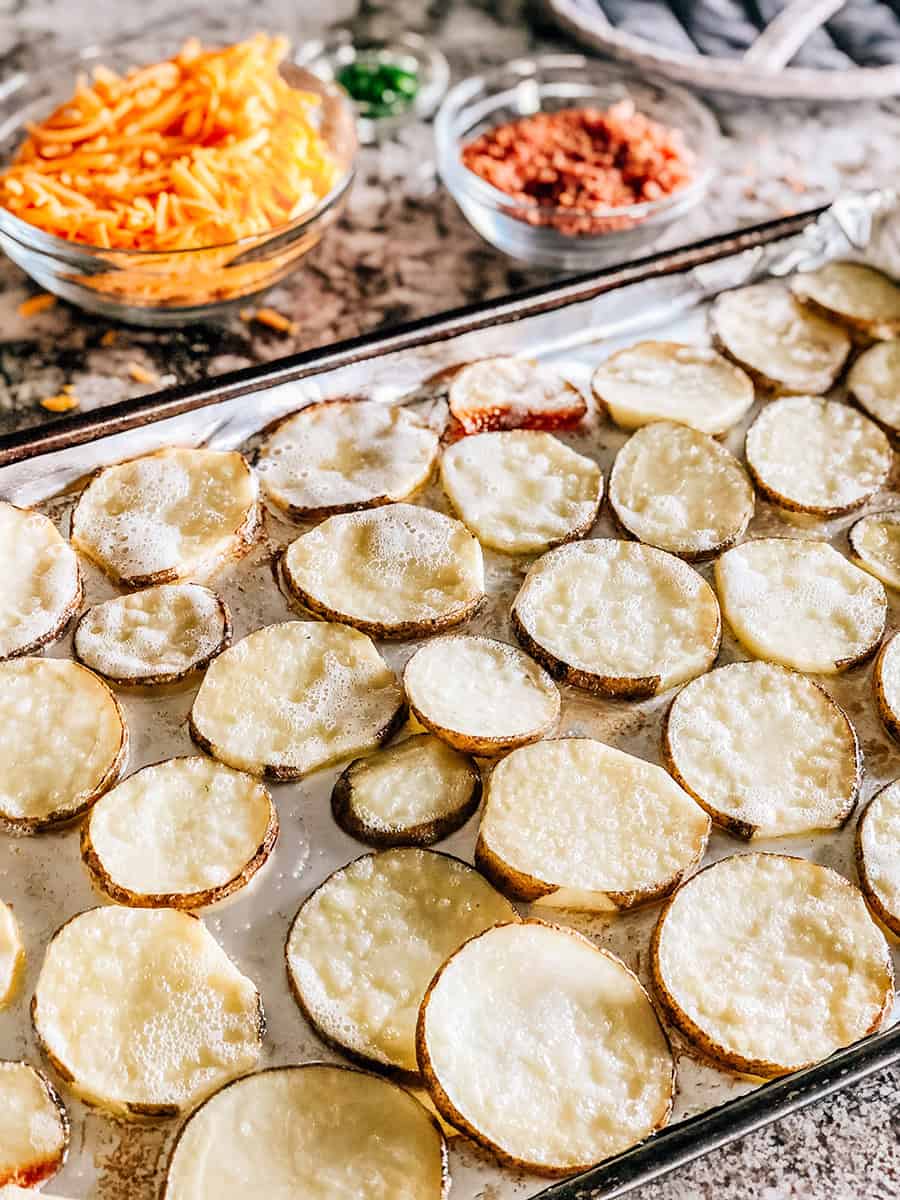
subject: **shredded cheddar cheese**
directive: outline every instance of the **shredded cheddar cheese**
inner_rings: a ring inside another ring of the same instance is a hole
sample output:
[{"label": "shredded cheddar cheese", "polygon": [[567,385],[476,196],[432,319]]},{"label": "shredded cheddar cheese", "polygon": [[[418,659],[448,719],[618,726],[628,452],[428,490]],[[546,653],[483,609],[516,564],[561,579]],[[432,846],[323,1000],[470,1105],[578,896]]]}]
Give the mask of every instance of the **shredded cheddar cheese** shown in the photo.
[{"label": "shredded cheddar cheese", "polygon": [[149,370],[139,363],[133,361],[128,363],[128,372],[132,380],[139,383],[149,385],[158,382],[158,376],[153,372]]},{"label": "shredded cheddar cheese", "polygon": [[61,393],[46,398],[40,402],[42,407],[46,410],[53,413],[64,413],[79,407],[80,403],[79,399],[69,389],[65,389]]},{"label": "shredded cheddar cheese", "polygon": [[23,301],[18,307],[18,312],[21,317],[26,318],[30,318],[50,309],[56,304],[56,297],[49,293],[40,293]]}]

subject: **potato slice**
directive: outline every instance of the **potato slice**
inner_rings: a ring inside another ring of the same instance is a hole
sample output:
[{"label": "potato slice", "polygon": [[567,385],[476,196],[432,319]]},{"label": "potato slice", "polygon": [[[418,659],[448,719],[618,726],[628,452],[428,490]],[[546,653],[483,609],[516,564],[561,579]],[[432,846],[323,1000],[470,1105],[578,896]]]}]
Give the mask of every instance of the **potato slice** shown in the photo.
[{"label": "potato slice", "polygon": [[107,600],[88,609],[79,620],[74,637],[74,653],[79,660],[100,675],[121,686],[167,685],[187,679],[203,668],[231,643],[232,625],[230,613],[224,602],[211,589],[188,583],[156,586],[128,595]]},{"label": "potato slice", "polygon": [[401,639],[427,635],[459,625],[473,615],[485,600],[482,548],[461,522],[429,509],[407,504],[392,504],[373,510],[334,516],[295,540],[285,551],[282,560],[282,575],[290,593],[313,613],[350,625],[374,637]]},{"label": "potato slice", "polygon": [[31,654],[60,637],[81,603],[83,592],[81,575],[76,554],[48,518],[38,513],[0,501],[0,566],[3,582],[0,592],[0,660]]},{"label": "potato slice", "polygon": [[791,288],[795,297],[814,311],[849,328],[873,338],[891,338],[900,334],[900,288],[885,274],[867,265],[845,261],[829,262],[814,272],[796,274],[791,281]]},{"label": "potato slice", "polygon": [[896,740],[900,741],[900,639],[895,632],[884,643],[875,662],[873,673],[873,684],[877,706],[881,719],[887,730]]},{"label": "potato slice", "polygon": [[118,780],[127,758],[128,735],[123,715],[110,689],[88,669],[66,659],[23,658],[0,664],[0,821],[14,832],[32,833],[78,817]]},{"label": "potato slice", "polygon": [[847,820],[856,802],[862,774],[862,758],[855,732],[846,714],[819,685],[799,673],[780,666],[758,661],[727,664],[688,684],[673,701],[663,731],[663,755],[671,774],[721,826],[739,838],[777,837],[839,827]]},{"label": "potato slice", "polygon": [[718,441],[687,426],[660,421],[639,428],[617,454],[609,482],[609,503],[621,527],[640,541],[692,561],[718,554],[741,539],[755,510],[754,490],[742,466]]},{"label": "potato slice", "polygon": [[81,853],[96,886],[118,903],[138,907],[196,908],[216,903],[244,887],[266,861],[278,836],[278,817],[267,789],[253,778],[202,757],[182,757],[146,767],[121,782],[95,804],[81,830]]},{"label": "potato slice", "polygon": [[490,776],[475,856],[476,865],[510,898],[548,907],[612,912],[650,901],[668,893],[698,864],[704,853],[710,828],[710,819],[662,768],[589,738],[562,738],[517,749],[499,763]]},{"label": "potato slice", "polygon": [[639,544],[607,539],[597,539],[561,547],[540,558],[530,569],[512,608],[512,626],[523,645],[557,678],[601,695],[633,699],[652,696],[708,670],[718,653],[721,631],[720,613],[713,590],[695,570],[670,554]]},{"label": "potato slice", "polygon": [[80,1097],[122,1116],[172,1116],[192,1108],[223,1083],[255,1067],[265,1026],[260,997],[252,981],[239,971],[198,918],[172,909],[147,910],[111,906],[88,910],[72,918],[57,931],[47,948],[32,1002],[33,1024],[50,1062]]},{"label": "potato slice", "polygon": [[861,814],[857,824],[855,844],[857,870],[861,888],[871,909],[882,923],[896,935],[900,936],[900,781],[894,781],[877,792]]},{"label": "potato slice", "polygon": [[870,514],[861,518],[850,528],[848,536],[853,559],[860,566],[888,586],[900,589],[900,509]]},{"label": "potato slice", "polygon": [[658,421],[667,420],[687,425],[703,433],[714,435],[722,434],[743,418],[754,401],[753,384],[744,371],[709,348],[670,342],[644,341],[613,354],[595,370],[592,380],[593,392],[617,425],[630,430]]},{"label": "potato slice", "polygon": [[489,638],[453,636],[439,639],[420,648],[407,663],[403,681],[412,714],[421,725],[458,750],[479,755],[495,755],[542,738],[556,723],[560,710],[560,696],[552,680],[540,666],[517,648]]},{"label": "potato slice", "polygon": [[283,419],[269,433],[256,464],[267,500],[282,513],[297,519],[328,516],[406,499],[429,480],[438,454],[439,436],[404,408],[369,401],[346,399],[313,404]]},{"label": "potato slice", "polygon": [[891,469],[893,453],[887,438],[877,425],[845,404],[807,396],[792,396],[771,402],[761,411],[747,433],[745,448],[747,465],[761,495],[781,508],[826,517],[841,515],[860,506],[883,485]]},{"label": "potato slice", "polygon": [[117,583],[134,588],[207,575],[226,561],[244,553],[259,530],[258,484],[243,456],[237,452],[169,447],[98,471],[81,494],[73,513],[71,539],[76,548],[99,566]]},{"label": "potato slice", "polygon": [[534,361],[510,357],[493,357],[472,362],[455,373],[449,385],[448,398],[451,413],[466,434],[515,429],[548,430],[571,428],[579,423],[587,411],[586,403],[580,392],[552,368]]},{"label": "potato slice", "polygon": [[[53,1086],[42,1072],[22,1061],[0,1061],[0,1186],[13,1185],[34,1189],[56,1174],[65,1161],[69,1142],[69,1122],[65,1107]],[[27,1195],[32,1198],[36,1193],[31,1191]]]},{"label": "potato slice", "polygon": [[42,1190],[36,1194],[34,1189],[20,1187],[16,1185],[7,1185],[0,1188],[0,1200],[35,1200],[36,1195],[40,1197],[40,1200],[66,1200],[66,1198]]},{"label": "potato slice", "polygon": [[900,435],[900,339],[878,343],[864,351],[852,365],[847,377],[847,385],[850,396],[866,413],[891,435]]},{"label": "potato slice", "polygon": [[222,1089],[193,1114],[180,1133],[170,1160],[162,1200],[247,1200],[250,1194],[270,1198],[294,1196],[303,1200],[445,1200],[449,1193],[446,1143],[434,1117],[406,1091],[389,1081],[346,1067],[320,1063],[277,1067],[243,1078]]},{"label": "potato slice", "polygon": [[24,949],[18,924],[9,906],[0,900],[0,1010],[9,1003],[15,993],[25,960]]},{"label": "potato slice", "polygon": [[830,389],[843,368],[851,349],[851,340],[843,329],[805,309],[782,284],[773,281],[756,284],[720,295],[710,309],[710,321],[714,342],[719,349],[748,373],[756,384],[776,392],[819,395]]},{"label": "potato slice", "polygon": [[417,1043],[420,1068],[439,1112],[506,1163],[550,1176],[574,1172],[627,1149],[667,1122],[672,1105],[674,1065],[668,1042],[647,995],[635,975],[617,958],[570,930],[532,921],[496,927],[464,944],[438,972],[425,997],[419,1017]]},{"label": "potato slice", "polygon": [[762,1077],[781,1075],[819,1061],[878,1028],[893,1003],[893,968],[888,944],[869,914],[861,892],[835,871],[803,859],[773,854],[752,853],[732,856],[704,869],[681,886],[664,906],[651,941],[654,987],[666,1016],[703,1055],[722,1067]]},{"label": "potato slice", "polygon": [[518,920],[514,908],[475,870],[458,859],[429,850],[402,848],[366,855],[333,873],[301,906],[287,939],[286,953],[289,981],[298,1003],[310,1023],[329,1042],[353,1057],[377,1067],[392,1069],[413,1080],[417,1073],[415,1033],[419,1007],[435,971],[464,941],[494,924]]},{"label": "potato slice", "polygon": [[376,847],[427,845],[442,839],[461,827],[478,808],[482,791],[481,775],[474,761],[431,734],[419,734],[351,763],[337,779],[331,796],[332,810],[336,821],[351,836]]},{"label": "potato slice", "polygon": [[457,513],[484,545],[511,554],[537,553],[585,535],[596,520],[603,492],[603,475],[595,461],[577,453],[549,433],[527,430],[487,433],[466,438],[445,449],[440,464],[442,486]]},{"label": "potato slice", "polygon": [[888,603],[882,583],[853,565],[827,542],[797,538],[773,537],[746,542],[724,553],[715,564],[715,581],[724,616],[742,646],[753,656],[812,673],[835,674],[865,659],[876,650],[884,631]]},{"label": "potato slice", "polygon": [[248,635],[217,658],[209,668],[190,712],[190,730],[195,741],[212,755],[235,769],[279,779],[296,779],[327,764],[372,749],[389,739],[406,717],[401,685],[367,636],[342,624],[293,621],[269,626]]}]

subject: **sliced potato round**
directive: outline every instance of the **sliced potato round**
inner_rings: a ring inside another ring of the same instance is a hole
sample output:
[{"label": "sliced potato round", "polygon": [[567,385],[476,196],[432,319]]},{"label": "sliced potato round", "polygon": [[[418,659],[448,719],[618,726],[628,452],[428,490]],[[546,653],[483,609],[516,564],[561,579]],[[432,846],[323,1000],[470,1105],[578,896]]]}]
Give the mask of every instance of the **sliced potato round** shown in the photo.
[{"label": "sliced potato round", "polygon": [[490,776],[475,855],[476,864],[508,897],[549,907],[596,911],[616,911],[652,900],[669,893],[702,858],[711,826],[708,816],[662,768],[589,738],[565,738],[537,743],[514,751],[497,765]]},{"label": "sliced potato round", "polygon": [[710,309],[710,321],[714,342],[720,350],[749,373],[754,382],[775,392],[820,395],[829,389],[841,371],[852,348],[850,338],[843,329],[805,309],[782,284],[772,281],[753,285],[721,294]]},{"label": "sliced potato round", "polygon": [[292,542],[282,557],[282,575],[291,594],[310,610],[329,619],[346,623],[374,637],[409,638],[438,632],[460,624],[474,614],[484,600],[484,569],[480,543],[461,523],[433,510],[407,504],[391,504],[374,510],[333,516]]},{"label": "sliced potato round", "polygon": [[867,414],[889,433],[895,435],[900,434],[900,339],[877,343],[863,352],[852,365],[847,377],[847,385],[850,396]]},{"label": "sliced potato round", "polygon": [[670,342],[644,341],[613,354],[595,370],[592,380],[594,394],[605,406],[614,422],[625,429],[636,429],[649,423],[665,420],[687,425],[703,433],[714,435],[722,434],[740,420],[754,403],[753,384],[744,371],[709,348]]},{"label": "sliced potato round", "polygon": [[48,945],[32,1002],[33,1026],[50,1061],[75,1092],[89,1102],[124,1116],[172,1116],[190,1109],[225,1082],[255,1067],[265,1026],[260,998],[255,985],[237,969],[202,923],[192,915],[171,909],[154,910],[109,906],[85,911],[61,926]]},{"label": "sliced potato round", "polygon": [[439,436],[404,408],[364,400],[346,399],[313,404],[285,418],[271,431],[262,448],[256,465],[267,500],[288,516],[299,519],[328,516],[406,499],[429,480],[438,454]]},{"label": "sliced potato round", "polygon": [[81,830],[81,853],[96,885],[116,902],[137,907],[195,908],[215,903],[244,887],[266,861],[278,836],[278,817],[267,789],[253,778],[205,758],[185,756],[143,768],[120,783],[95,804]]},{"label": "sliced potato round", "polygon": [[673,776],[722,827],[740,838],[783,836],[842,826],[856,804],[862,772],[862,758],[854,730],[844,711],[813,681],[793,670],[758,661],[727,664],[688,684],[675,699],[667,716],[663,737],[663,754]]},{"label": "sliced potato round", "polygon": [[727,1068],[762,1077],[778,1076],[818,1061],[877,1029],[893,1003],[893,967],[887,942],[869,915],[861,892],[835,871],[803,859],[773,854],[753,853],[733,856],[707,867],[681,886],[663,908],[652,940],[652,966],[655,989],[666,1016],[704,1056]]},{"label": "sliced potato round", "polygon": [[83,595],[82,580],[76,554],[47,517],[0,501],[0,570],[3,576],[0,591],[0,659],[32,654],[61,635],[77,610]]},{"label": "sliced potato round", "polygon": [[434,973],[464,941],[494,924],[518,920],[515,910],[476,870],[459,860],[430,850],[403,848],[366,855],[334,873],[300,906],[285,947],[291,988],[305,1015],[326,1040],[360,1060],[416,1076],[415,1030],[419,1007]]},{"label": "sliced potato round", "polygon": [[848,537],[852,554],[855,562],[887,586],[900,589],[900,509],[870,514],[861,518],[851,527]]},{"label": "sliced potato round", "polygon": [[887,611],[887,599],[882,583],[853,565],[827,542],[797,538],[774,537],[745,542],[722,555],[715,564],[715,581],[724,615],[741,645],[753,656],[812,673],[835,674],[865,659],[875,651],[883,635]]},{"label": "sliced potato round", "polygon": [[68,659],[23,658],[0,664],[0,821],[15,832],[32,833],[77,817],[118,780],[127,758],[128,733],[121,710],[109,687],[90,671]]},{"label": "sliced potato round", "polygon": [[883,485],[891,469],[893,454],[889,441],[876,424],[845,404],[809,396],[790,396],[770,403],[761,411],[747,433],[745,449],[747,465],[761,495],[784,509],[827,517],[840,515],[860,506]]},{"label": "sliced potato round", "polygon": [[900,334],[900,288],[885,274],[867,265],[845,261],[829,262],[816,271],[797,274],[791,279],[791,288],[795,297],[813,310],[849,328],[874,338],[891,338]]},{"label": "sliced potato round", "polygon": [[74,637],[74,653],[80,661],[100,675],[121,686],[167,685],[186,679],[207,666],[210,661],[230,644],[232,629],[230,613],[225,603],[209,589],[195,583],[161,585],[105,601],[87,610],[78,622]]},{"label": "sliced potato round", "polygon": [[0,1009],[8,1004],[15,992],[25,959],[24,949],[18,924],[9,906],[0,900]]},{"label": "sliced potato round", "polygon": [[667,1122],[672,1104],[674,1065],[669,1045],[648,997],[635,975],[618,959],[573,931],[535,922],[497,926],[463,945],[438,972],[426,995],[419,1017],[417,1043],[420,1069],[436,1105],[444,1117],[507,1163],[547,1175],[568,1174],[625,1150]]},{"label": "sliced potato round", "polygon": [[586,403],[580,392],[551,367],[529,360],[510,357],[491,357],[468,364],[454,374],[449,386],[448,397],[450,410],[466,434],[515,429],[548,430],[574,427],[586,414]]},{"label": "sliced potato round", "polygon": [[888,731],[895,739],[900,740],[900,638],[895,632],[883,645],[875,662],[873,673],[873,683],[878,711],[882,721]]},{"label": "sliced potato round", "polygon": [[551,678],[539,665],[517,648],[490,638],[453,636],[439,639],[420,648],[408,662],[402,679],[412,714],[421,725],[458,750],[479,755],[495,755],[542,738],[556,723],[560,710],[560,695]]},{"label": "sliced potato round", "polygon": [[609,482],[609,500],[615,516],[625,530],[640,541],[692,561],[715,555],[741,539],[755,510],[754,490],[742,466],[718,441],[687,426],[660,421],[639,428],[617,454]]},{"label": "sliced potato round", "polygon": [[251,1194],[270,1198],[294,1196],[308,1200],[445,1200],[449,1193],[446,1144],[436,1121],[411,1094],[389,1081],[349,1068],[322,1063],[277,1067],[239,1079],[214,1095],[193,1114],[180,1133],[170,1159],[163,1200],[245,1200]]},{"label": "sliced potato round", "polygon": [[57,1173],[65,1160],[69,1142],[69,1122],[65,1107],[53,1086],[42,1072],[22,1061],[0,1061],[0,1186],[13,1185],[34,1189]]},{"label": "sliced potato round", "polygon": [[[17,1185],[7,1185],[0,1188],[0,1200],[35,1200],[36,1193],[34,1189],[20,1187]],[[41,1190],[37,1195],[43,1200],[67,1200],[64,1197]]]},{"label": "sliced potato round", "polygon": [[861,814],[857,824],[855,845],[857,869],[861,887],[871,909],[882,923],[895,934],[900,936],[900,781],[894,781],[877,792]]},{"label": "sliced potato round", "polygon": [[531,567],[513,605],[512,625],[521,642],[552,674],[570,684],[609,696],[634,699],[651,696],[708,670],[718,653],[721,629],[718,605],[710,585],[692,568],[671,554],[640,544],[608,539],[597,539],[561,547],[542,557]]},{"label": "sliced potato round", "polygon": [[280,779],[298,778],[331,762],[372,749],[389,739],[406,717],[401,685],[367,636],[342,624],[294,621],[269,626],[248,635],[213,661],[191,709],[190,728],[195,741],[212,755],[236,769]]},{"label": "sliced potato round", "polygon": [[457,513],[484,545],[506,553],[537,553],[587,534],[596,519],[603,493],[603,475],[597,463],[576,452],[548,433],[529,430],[513,430],[466,437],[444,451],[440,464],[442,486]]},{"label": "sliced potato round", "polygon": [[258,482],[241,454],[236,452],[170,447],[98,471],[82,493],[73,512],[71,538],[75,547],[102,568],[116,583],[135,588],[206,575],[226,561],[244,553],[259,529]]},{"label": "sliced potato round", "polygon": [[481,775],[474,761],[431,734],[419,734],[351,763],[337,779],[331,796],[332,810],[336,821],[351,836],[377,847],[427,845],[442,839],[461,827],[477,809],[482,793]]}]

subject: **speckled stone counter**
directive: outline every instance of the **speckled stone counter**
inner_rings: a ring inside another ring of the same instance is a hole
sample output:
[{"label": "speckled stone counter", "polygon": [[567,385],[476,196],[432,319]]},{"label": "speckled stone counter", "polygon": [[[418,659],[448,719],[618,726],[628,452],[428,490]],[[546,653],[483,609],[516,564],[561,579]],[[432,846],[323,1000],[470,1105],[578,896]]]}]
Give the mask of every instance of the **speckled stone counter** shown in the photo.
[{"label": "speckled stone counter", "polygon": [[[272,291],[267,302],[297,321],[297,335],[286,336],[230,318],[226,323],[159,332],[121,327],[109,345],[109,323],[60,304],[39,316],[22,319],[17,307],[35,289],[10,262],[0,261],[0,432],[51,420],[39,402],[69,384],[87,410],[150,390],[129,377],[130,364],[139,364],[165,384],[197,379],[551,279],[549,273],[508,261],[478,239],[435,180],[429,128],[413,126],[393,141],[364,151],[348,214],[304,269]],[[518,0],[384,0],[263,0],[252,5],[232,0],[191,6],[190,0],[120,0],[115,4],[74,0],[8,0],[0,5],[0,79],[15,69],[40,66],[85,43],[138,33],[149,24],[158,32],[234,39],[260,28],[285,31],[297,40],[361,20],[377,30],[412,29],[437,40],[448,55],[456,78],[523,53],[568,45]],[[716,104],[724,136],[720,170],[707,204],[666,237],[673,244],[821,203],[842,186],[864,187],[896,182],[900,165],[900,105],[829,107],[722,102]],[[883,1200],[900,1196],[900,1069],[888,1071],[634,1193],[641,1200]]]}]

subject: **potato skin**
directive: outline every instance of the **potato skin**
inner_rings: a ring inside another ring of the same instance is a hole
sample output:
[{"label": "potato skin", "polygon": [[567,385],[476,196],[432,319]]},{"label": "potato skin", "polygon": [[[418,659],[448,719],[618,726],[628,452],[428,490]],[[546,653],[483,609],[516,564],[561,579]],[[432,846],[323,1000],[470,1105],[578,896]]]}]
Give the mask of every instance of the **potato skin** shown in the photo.
[{"label": "potato skin", "polygon": [[897,937],[900,938],[900,913],[895,913],[888,910],[873,887],[867,871],[862,842],[863,829],[872,804],[893,783],[889,783],[876,792],[859,815],[854,838],[854,857],[860,888],[871,911],[879,923]]},{"label": "potato skin", "polygon": [[874,694],[879,716],[885,728],[894,740],[900,742],[900,713],[895,713],[888,703],[883,680],[883,664],[888,650],[898,633],[894,633],[882,644],[874,665],[872,678]]}]

